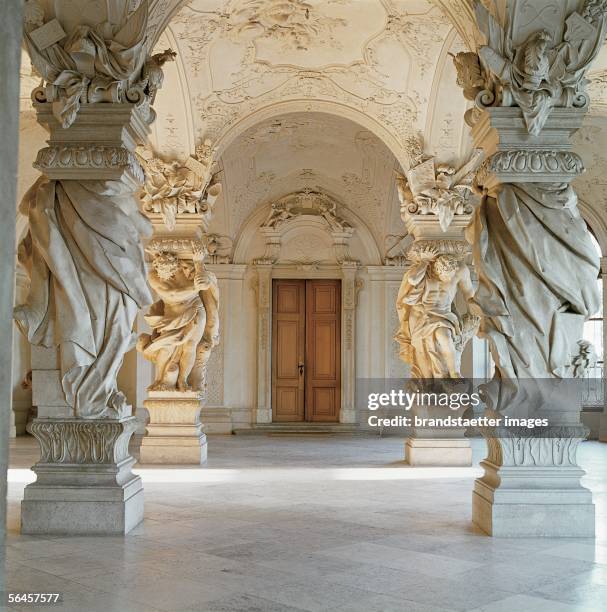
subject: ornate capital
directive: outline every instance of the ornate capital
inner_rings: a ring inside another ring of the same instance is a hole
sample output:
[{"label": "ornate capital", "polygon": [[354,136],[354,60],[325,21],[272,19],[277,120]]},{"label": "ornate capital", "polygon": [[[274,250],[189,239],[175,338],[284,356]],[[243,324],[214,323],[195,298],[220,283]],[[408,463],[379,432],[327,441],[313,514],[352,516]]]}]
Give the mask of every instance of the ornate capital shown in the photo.
[{"label": "ornate capital", "polygon": [[438,224],[442,233],[446,233],[452,225],[467,224],[473,211],[473,207],[470,198],[474,176],[482,156],[481,151],[476,151],[468,161],[458,169],[452,165],[438,163],[434,157],[419,159],[417,164],[408,171],[405,176],[397,175],[397,184],[401,208],[401,216],[409,232],[416,237],[425,233],[423,227],[430,229]]},{"label": "ornate capital", "polygon": [[95,171],[98,179],[103,180],[121,179],[127,173],[136,183],[144,183],[144,172],[135,155],[122,147],[97,145],[54,145],[40,150],[34,163],[34,167],[51,179],[77,179],[81,178],[82,171]]},{"label": "ornate capital", "polygon": [[147,1],[141,2],[136,10],[125,16],[121,23],[100,23],[93,27],[82,24],[72,29],[68,36],[59,19],[55,18],[45,21],[45,11],[38,0],[27,0],[24,24],[24,43],[34,66],[43,79],[44,85],[34,90],[33,95],[34,102],[51,102],[53,113],[64,129],[73,124],[82,108],[89,104],[100,103],[128,103],[136,106],[147,123],[153,123],[155,114],[151,107],[163,82],[162,66],[168,61],[173,61],[176,55],[171,49],[148,57],[148,43],[147,33],[149,6]]},{"label": "ornate capital", "polygon": [[144,182],[144,171],[135,153],[136,146],[147,139],[149,128],[143,119],[139,110],[134,104],[90,104],[83,108],[68,129],[64,128],[54,115],[51,103],[35,103],[38,121],[49,130],[48,146],[39,151],[34,166],[51,180],[123,180],[133,189],[137,189]]},{"label": "ornate capital", "polygon": [[472,133],[476,146],[483,148],[487,156],[476,175],[475,184],[486,191],[490,191],[502,183],[569,183],[585,171],[581,158],[572,150],[571,137],[582,125],[585,110],[554,108],[541,131],[538,135],[528,134],[522,110],[518,108],[495,108],[486,109],[472,129]]},{"label": "ornate capital", "polygon": [[146,178],[142,203],[144,211],[156,227],[162,222],[171,233],[178,224],[185,225],[191,222],[196,223],[204,233],[208,232],[215,204],[222,190],[221,183],[212,183],[214,167],[213,154],[208,149],[209,145],[202,145],[196,148],[196,153],[183,159],[165,160],[148,150],[141,155],[146,171]]},{"label": "ornate capital", "polygon": [[464,90],[466,98],[475,101],[476,109],[467,112],[466,119],[471,126],[478,120],[480,111],[490,107],[520,107],[527,132],[537,136],[544,128],[553,108],[587,109],[589,104],[585,74],[602,47],[607,27],[607,7],[603,0],[585,0],[579,12],[575,10],[563,13],[561,2],[551,10],[545,10],[540,21],[535,5],[531,2],[498,0],[495,12],[489,11],[484,4],[476,0],[475,5],[477,24],[487,40],[476,52],[460,53],[453,58],[458,74],[458,83]]}]

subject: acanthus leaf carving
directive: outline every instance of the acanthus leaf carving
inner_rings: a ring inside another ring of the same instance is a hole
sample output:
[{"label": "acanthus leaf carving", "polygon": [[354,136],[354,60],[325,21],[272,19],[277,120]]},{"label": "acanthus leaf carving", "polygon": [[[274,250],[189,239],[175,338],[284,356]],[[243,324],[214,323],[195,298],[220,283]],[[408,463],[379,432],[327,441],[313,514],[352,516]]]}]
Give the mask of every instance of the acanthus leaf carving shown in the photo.
[{"label": "acanthus leaf carving", "polygon": [[39,442],[41,451],[40,462],[50,464],[114,464],[128,458],[128,442],[136,427],[133,417],[122,421],[84,420],[69,419],[59,421],[55,420],[35,419],[29,428],[31,432]]}]

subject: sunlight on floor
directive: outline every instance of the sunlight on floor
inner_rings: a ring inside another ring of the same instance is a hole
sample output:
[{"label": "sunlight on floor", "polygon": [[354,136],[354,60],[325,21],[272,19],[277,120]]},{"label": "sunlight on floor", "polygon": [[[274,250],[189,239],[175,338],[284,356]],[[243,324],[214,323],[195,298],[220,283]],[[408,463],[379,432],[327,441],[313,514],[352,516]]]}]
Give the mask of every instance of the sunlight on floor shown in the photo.
[{"label": "sunlight on floor", "polygon": [[[143,478],[144,483],[197,483],[275,481],[304,482],[329,481],[384,481],[474,478],[482,474],[481,468],[441,468],[437,467],[412,469],[404,465],[401,469],[387,468],[338,468],[316,469],[295,468],[275,469],[260,468],[250,469],[225,469],[185,468],[181,467],[165,468],[140,467],[132,471]],[[8,482],[28,484],[35,481],[35,475],[31,470],[10,468],[8,472]]]}]

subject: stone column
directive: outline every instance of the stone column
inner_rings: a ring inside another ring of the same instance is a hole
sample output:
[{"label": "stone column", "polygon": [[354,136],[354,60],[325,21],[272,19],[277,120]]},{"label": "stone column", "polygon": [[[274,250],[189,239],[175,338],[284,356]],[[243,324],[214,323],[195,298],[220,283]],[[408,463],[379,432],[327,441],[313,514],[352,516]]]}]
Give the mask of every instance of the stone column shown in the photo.
[{"label": "stone column", "polygon": [[124,534],[143,519],[143,492],[141,479],[130,471],[134,461],[128,451],[129,440],[136,426],[123,394],[117,388],[116,377],[125,353],[134,346],[133,324],[139,308],[151,302],[140,238],[152,229],[139,210],[138,193],[145,176],[134,149],[146,141],[154,113],[150,105],[162,81],[161,64],[174,55],[170,52],[146,58],[147,3],[143,3],[133,14],[104,31],[116,32],[116,45],[85,27],[66,33],[57,18],[44,23],[49,16],[35,0],[27,2],[24,41],[35,67],[43,78],[43,85],[32,93],[38,120],[49,132],[48,146],[39,152],[34,166],[43,174],[22,200],[21,211],[29,217],[29,231],[20,248],[31,278],[28,300],[13,311],[17,324],[32,344],[32,386],[38,414],[31,428],[41,447],[41,459],[34,467],[38,480],[26,487],[22,507],[22,532],[41,534]]},{"label": "stone column", "polygon": [[219,288],[216,276],[207,270],[205,261],[209,254],[209,228],[216,201],[221,192],[221,183],[212,184],[212,158],[202,152],[208,150],[203,144],[194,154],[183,159],[165,161],[149,152],[144,153],[147,176],[142,208],[154,226],[154,237],[145,248],[153,260],[148,280],[158,299],[144,317],[152,331],[139,337],[138,348],[155,366],[155,380],[148,389],[148,399],[143,402],[149,413],[149,422],[141,446],[140,463],[201,464],[207,460],[207,443],[200,419],[202,399],[206,389],[206,374],[210,355],[219,342]]},{"label": "stone column", "polygon": [[0,405],[4,406],[0,413],[0,591],[5,593],[5,554],[7,471],[9,444],[9,423],[12,385],[11,376],[12,323],[10,315],[13,305],[15,234],[15,209],[16,203],[19,130],[19,69],[21,58],[21,40],[22,4],[1,0],[0,5],[3,17],[0,23],[0,81],[2,85],[0,92],[0,107],[3,111],[0,117],[0,187],[2,191],[0,202],[0,211],[5,222],[0,225],[0,263],[2,270],[0,277],[0,344],[3,348],[0,358]]},{"label": "stone column", "polygon": [[342,405],[339,419],[340,423],[358,423],[355,400],[356,362],[356,338],[355,334],[356,326],[356,308],[358,295],[357,274],[359,265],[358,261],[346,260],[341,262],[342,274],[342,332],[343,336],[342,347]]},{"label": "stone column", "polygon": [[[449,386],[449,379],[461,379],[461,357],[464,347],[476,332],[479,319],[467,312],[461,314],[454,305],[460,293],[466,300],[472,297],[473,289],[467,261],[469,248],[464,238],[464,231],[471,218],[472,206],[468,201],[474,172],[480,157],[476,154],[460,170],[421,155],[406,176],[398,179],[402,216],[408,232],[415,239],[406,254],[409,264],[401,285],[396,303],[400,324],[397,340],[400,344],[400,356],[411,368],[412,386],[409,390],[438,393],[450,393],[457,390]],[[410,465],[439,466],[471,466],[471,448],[464,429],[414,427],[405,445],[405,458]],[[448,406],[434,405],[418,405],[412,408],[412,416],[439,418],[463,416],[466,406],[455,410]]]},{"label": "stone column", "polygon": [[560,536],[577,537],[594,536],[594,509],[591,493],[579,484],[583,472],[576,463],[576,448],[588,433],[580,421],[581,387],[575,388],[574,377],[581,377],[591,349],[583,340],[583,322],[600,308],[596,283],[600,266],[570,182],[583,171],[582,161],[572,150],[571,137],[581,126],[589,104],[584,74],[604,43],[606,27],[604,3],[590,1],[556,2],[539,17],[534,2],[497,0],[495,15],[478,2],[476,8],[477,21],[487,42],[474,53],[461,53],[454,59],[466,97],[476,103],[466,116],[476,143],[487,155],[475,181],[484,194],[470,233],[480,285],[474,301],[482,313],[481,334],[488,339],[498,376],[483,389],[488,416],[548,418],[548,426],[530,433],[527,429],[499,428],[486,432],[489,455],[482,463],[486,474],[476,481],[473,496],[473,522],[494,536]]}]

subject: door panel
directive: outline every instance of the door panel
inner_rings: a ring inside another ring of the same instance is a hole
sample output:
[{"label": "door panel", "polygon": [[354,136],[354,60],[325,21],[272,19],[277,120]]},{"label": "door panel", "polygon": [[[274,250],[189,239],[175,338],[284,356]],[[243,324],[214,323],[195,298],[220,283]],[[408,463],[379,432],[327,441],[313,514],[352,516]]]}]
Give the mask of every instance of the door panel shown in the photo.
[{"label": "door panel", "polygon": [[340,332],[341,306],[340,302],[341,292],[341,282],[336,280],[306,280],[306,363],[305,390],[306,420],[321,422],[339,422],[340,394],[341,386],[341,341]]},{"label": "door panel", "polygon": [[291,281],[275,280],[273,286],[272,381],[272,406],[273,420],[279,422],[295,422],[304,420],[304,377],[298,365],[304,363],[305,353],[305,281]]}]

